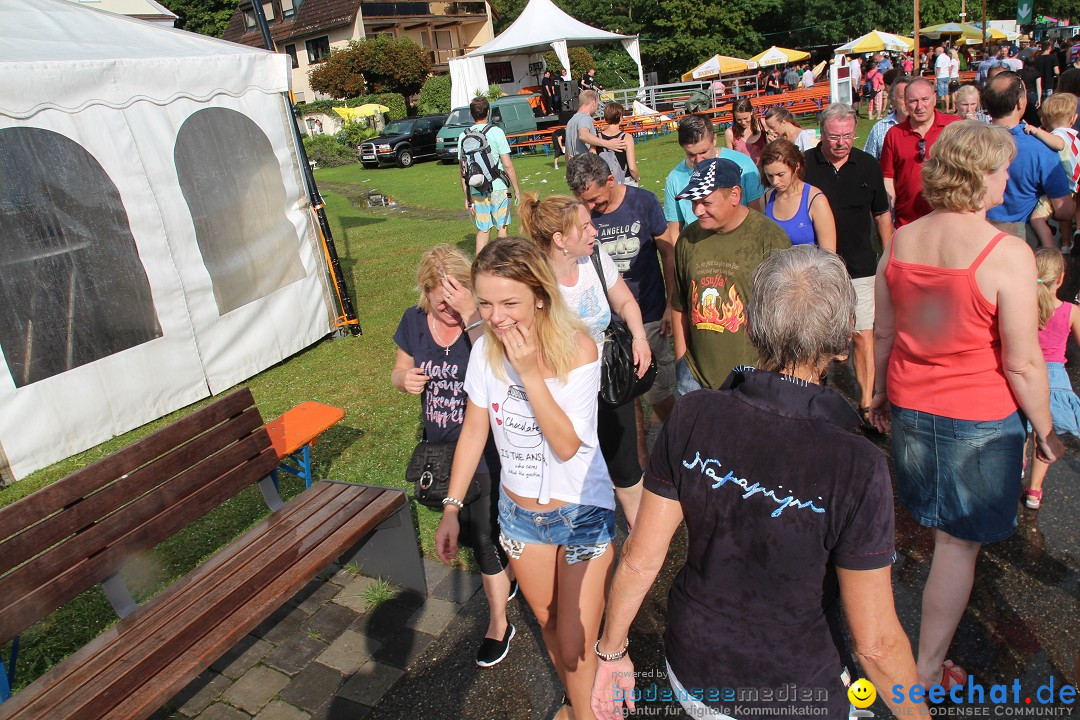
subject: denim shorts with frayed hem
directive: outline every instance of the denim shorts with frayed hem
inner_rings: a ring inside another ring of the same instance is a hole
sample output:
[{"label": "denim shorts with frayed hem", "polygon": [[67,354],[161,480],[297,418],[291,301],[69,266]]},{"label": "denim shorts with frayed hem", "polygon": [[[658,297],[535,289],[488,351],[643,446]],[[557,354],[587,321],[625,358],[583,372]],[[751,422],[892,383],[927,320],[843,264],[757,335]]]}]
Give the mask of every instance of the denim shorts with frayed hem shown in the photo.
[{"label": "denim shorts with frayed hem", "polygon": [[573,564],[602,556],[615,537],[615,516],[613,510],[589,505],[567,504],[547,512],[537,512],[524,509],[516,503],[500,488],[499,503],[500,543],[505,552],[513,559],[519,559],[526,545],[553,545],[564,546],[567,564]]},{"label": "denim shorts with frayed hem", "polygon": [[940,530],[959,539],[982,543],[1001,541],[1012,535],[1017,525],[1017,510],[1022,487],[1022,469],[1025,435],[1025,421],[1019,410],[1001,420],[981,421],[961,420],[898,407],[892,405],[892,439],[899,498],[920,524]]}]

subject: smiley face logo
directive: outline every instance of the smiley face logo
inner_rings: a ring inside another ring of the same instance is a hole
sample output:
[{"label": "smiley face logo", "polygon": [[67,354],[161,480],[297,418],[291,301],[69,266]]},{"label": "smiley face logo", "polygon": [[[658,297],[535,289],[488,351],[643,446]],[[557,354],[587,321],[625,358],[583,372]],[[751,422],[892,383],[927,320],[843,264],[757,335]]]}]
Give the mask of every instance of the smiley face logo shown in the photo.
[{"label": "smiley face logo", "polygon": [[862,709],[872,705],[876,698],[876,688],[870,681],[860,678],[849,687],[848,692],[848,696],[849,700],[854,707]]}]

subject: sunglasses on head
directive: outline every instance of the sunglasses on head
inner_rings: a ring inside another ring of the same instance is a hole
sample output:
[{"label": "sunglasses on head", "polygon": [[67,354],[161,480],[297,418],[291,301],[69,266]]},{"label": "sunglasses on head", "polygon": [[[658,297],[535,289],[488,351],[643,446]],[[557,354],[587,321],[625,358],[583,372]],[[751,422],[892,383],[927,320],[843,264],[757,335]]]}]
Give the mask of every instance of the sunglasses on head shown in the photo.
[{"label": "sunglasses on head", "polygon": [[925,138],[920,138],[917,143],[917,152],[915,158],[917,162],[922,163],[926,158],[926,154],[927,144]]}]

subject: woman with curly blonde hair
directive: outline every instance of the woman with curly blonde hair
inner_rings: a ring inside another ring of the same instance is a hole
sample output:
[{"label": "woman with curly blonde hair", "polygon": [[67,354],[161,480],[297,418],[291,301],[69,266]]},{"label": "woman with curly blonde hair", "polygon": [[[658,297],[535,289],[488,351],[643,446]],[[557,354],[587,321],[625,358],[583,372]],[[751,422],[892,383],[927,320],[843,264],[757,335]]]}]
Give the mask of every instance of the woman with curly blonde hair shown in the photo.
[{"label": "woman with curly blonde hair", "polygon": [[924,588],[917,665],[921,685],[965,685],[967,673],[945,657],[970,596],[980,544],[1007,539],[1016,529],[1027,416],[1035,432],[1036,457],[1049,464],[1064,451],[1052,425],[1046,365],[1037,339],[1036,265],[1031,251],[1023,240],[998,231],[985,217],[987,210],[1001,203],[1016,148],[1008,131],[965,119],[944,128],[922,170],[924,194],[934,211],[897,230],[876,274],[875,352],[877,365],[870,419],[883,432],[891,429],[899,498],[919,523],[934,529],[935,548],[929,576]]}]

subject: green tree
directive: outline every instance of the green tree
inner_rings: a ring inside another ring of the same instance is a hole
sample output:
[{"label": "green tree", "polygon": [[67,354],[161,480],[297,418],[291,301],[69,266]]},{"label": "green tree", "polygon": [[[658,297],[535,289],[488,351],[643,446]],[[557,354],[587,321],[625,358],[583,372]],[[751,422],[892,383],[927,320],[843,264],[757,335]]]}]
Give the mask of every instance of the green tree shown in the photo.
[{"label": "green tree", "polygon": [[662,78],[675,78],[716,53],[746,57],[759,51],[771,44],[764,41],[762,20],[782,7],[782,0],[732,0],[728,2],[703,4],[695,0],[658,0],[658,10],[650,28],[643,31],[642,51]]},{"label": "green tree", "polygon": [[237,6],[238,0],[161,0],[162,4],[179,16],[176,27],[189,31],[220,38],[224,32]]},{"label": "green tree", "polygon": [[380,36],[370,40],[350,41],[345,48],[333,48],[328,58],[309,73],[309,79],[313,89],[336,98],[352,97],[367,92],[383,93],[388,92],[411,96],[420,90],[430,70],[430,60],[421,47],[410,39]]},{"label": "green tree", "polygon": [[420,91],[418,102],[418,113],[423,114],[448,114],[451,109],[451,79],[449,75],[431,76],[424,84]]},{"label": "green tree", "polygon": [[[574,77],[579,77],[589,69],[595,66],[595,60],[592,54],[584,47],[575,47],[567,49],[571,67],[571,71]],[[549,70],[556,76],[562,73],[564,69],[560,60],[554,51],[549,51],[543,55],[545,61]]]}]

